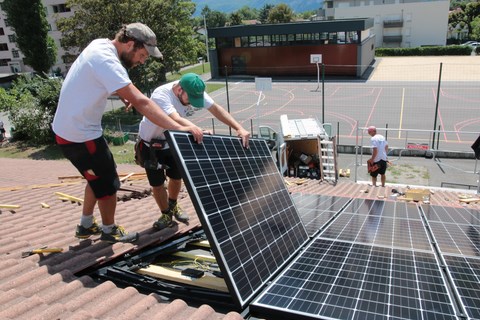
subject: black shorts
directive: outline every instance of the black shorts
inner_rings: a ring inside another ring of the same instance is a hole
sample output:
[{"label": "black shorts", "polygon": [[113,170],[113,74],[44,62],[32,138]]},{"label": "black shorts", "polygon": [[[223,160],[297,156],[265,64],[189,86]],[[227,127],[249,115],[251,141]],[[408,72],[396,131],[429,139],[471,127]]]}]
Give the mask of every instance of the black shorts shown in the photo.
[{"label": "black shorts", "polygon": [[[145,169],[149,183],[151,186],[155,187],[163,185],[165,181],[167,176],[172,179],[176,180],[180,180],[182,177],[175,160],[173,156],[170,148],[166,148],[168,149],[155,150],[155,154],[157,158],[158,163],[168,167],[165,169],[153,169],[145,168]],[[143,159],[148,160],[150,159],[150,147],[143,143],[141,146],[141,151]]]},{"label": "black shorts", "polygon": [[377,162],[374,163],[377,164],[379,167],[379,169],[369,174],[373,177],[377,177],[379,175],[377,174],[383,175],[385,174],[387,167],[387,162],[385,160],[381,160]]},{"label": "black shorts", "polygon": [[120,183],[113,156],[103,136],[94,140],[90,140],[82,143],[76,143],[67,141],[57,136],[56,140],[64,155],[77,169],[86,180],[92,189],[97,199],[101,199],[115,194],[120,187]]}]

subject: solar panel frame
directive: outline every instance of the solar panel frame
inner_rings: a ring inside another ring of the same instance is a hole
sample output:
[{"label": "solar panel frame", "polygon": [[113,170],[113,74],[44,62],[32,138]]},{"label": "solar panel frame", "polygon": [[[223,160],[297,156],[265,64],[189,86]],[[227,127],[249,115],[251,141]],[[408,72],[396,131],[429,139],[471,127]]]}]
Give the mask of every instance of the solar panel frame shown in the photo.
[{"label": "solar panel frame", "polygon": [[194,142],[191,134],[183,132],[167,131],[166,136],[174,157],[181,171],[183,180],[218,263],[235,304],[242,308],[254,297],[281,268],[287,264],[309,239],[307,233],[281,175],[276,166],[265,139],[250,139],[249,148],[245,149],[237,137],[214,135],[205,135],[202,145]]}]

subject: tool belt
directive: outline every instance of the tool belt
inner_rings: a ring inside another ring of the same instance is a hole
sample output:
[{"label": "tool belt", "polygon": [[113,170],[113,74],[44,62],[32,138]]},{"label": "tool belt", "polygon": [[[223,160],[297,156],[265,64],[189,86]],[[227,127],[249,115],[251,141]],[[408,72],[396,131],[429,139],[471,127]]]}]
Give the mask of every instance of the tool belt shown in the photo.
[{"label": "tool belt", "polygon": [[[166,149],[168,148],[168,144],[166,140],[160,139],[153,139],[149,142],[139,139],[136,143],[134,148],[135,152],[135,163],[146,169],[166,169],[166,166],[159,164],[157,158],[156,151]],[[142,145],[148,146],[149,150],[148,155],[144,150],[144,146]]]}]

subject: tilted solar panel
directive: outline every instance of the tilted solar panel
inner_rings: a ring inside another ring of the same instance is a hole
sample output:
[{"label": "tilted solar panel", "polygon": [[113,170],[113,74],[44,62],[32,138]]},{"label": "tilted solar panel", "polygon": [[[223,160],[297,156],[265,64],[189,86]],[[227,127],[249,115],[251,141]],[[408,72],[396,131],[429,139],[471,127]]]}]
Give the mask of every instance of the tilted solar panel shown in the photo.
[{"label": "tilted solar panel", "polygon": [[238,305],[242,307],[253,297],[280,268],[286,264],[309,238],[282,177],[277,168],[265,141],[260,139],[251,139],[248,150],[243,147],[239,138],[227,136],[205,136],[202,144],[195,143],[190,134],[182,132],[167,132],[166,136],[177,162],[181,164],[182,175],[194,206],[201,222],[228,287]]},{"label": "tilted solar panel", "polygon": [[351,198],[331,196],[316,194],[293,193],[292,197],[302,220],[309,235],[309,236],[313,236],[323,228],[351,199]]},{"label": "tilted solar panel", "polygon": [[353,320],[368,319],[376,320],[399,319],[457,319],[443,276],[433,253],[389,248],[316,238],[307,248],[251,305],[251,310],[255,314],[284,317],[290,319],[338,319]]},{"label": "tilted solar panel", "polygon": [[434,206],[432,205],[422,205],[421,207],[432,234],[435,243],[442,257],[445,261],[446,270],[451,277],[464,308],[467,315],[470,319],[480,319],[480,210],[464,208]]},{"label": "tilted solar panel", "polygon": [[459,309],[449,289],[449,283],[442,270],[441,263],[431,245],[421,217],[421,213],[416,205],[405,205],[405,203],[364,199],[353,199],[344,209],[295,259],[251,304],[251,311],[258,316],[294,318],[299,319],[340,319],[344,320],[361,319],[458,319]]}]

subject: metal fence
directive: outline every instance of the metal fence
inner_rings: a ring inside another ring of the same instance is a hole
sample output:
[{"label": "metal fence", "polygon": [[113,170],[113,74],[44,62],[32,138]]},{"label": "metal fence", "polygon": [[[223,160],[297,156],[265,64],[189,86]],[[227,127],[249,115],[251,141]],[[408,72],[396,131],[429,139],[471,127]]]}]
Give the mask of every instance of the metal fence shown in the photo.
[{"label": "metal fence", "polygon": [[[447,57],[383,58],[376,61],[375,65],[366,67],[367,71],[362,78],[319,74],[315,77],[263,78],[246,75],[229,76],[223,79],[207,79],[207,83],[220,83],[221,88],[210,93],[213,99],[231,113],[234,118],[257,136],[259,126],[270,126],[274,131],[280,132],[280,115],[287,114],[290,119],[301,118],[315,118],[331,127],[331,135],[336,135],[339,146],[368,146],[368,141],[357,141],[363,137],[358,131],[373,124],[386,136],[392,150],[406,150],[426,148],[437,151],[474,155],[471,146],[480,133],[480,57]],[[478,180],[476,162],[471,156],[466,166],[457,170],[455,162],[450,167],[452,175],[439,183],[477,186]],[[189,117],[192,122],[217,134],[236,134],[205,110],[194,110]],[[402,151],[400,162],[411,159],[407,151]],[[428,160],[439,167],[438,161],[443,157]],[[440,178],[436,177],[429,182],[436,185]],[[336,68],[355,68],[359,66],[336,66]],[[443,169],[449,166],[444,159]]]},{"label": "metal fence", "polygon": [[[480,59],[475,63],[468,64],[442,63],[428,63],[429,59],[415,59],[417,64],[401,65],[390,63],[384,66],[380,63],[363,78],[329,77],[294,79],[272,79],[271,87],[266,90],[258,90],[258,78],[246,76],[231,76],[218,82],[226,84],[223,88],[211,93],[212,97],[246,127],[256,134],[258,130],[258,125],[267,125],[278,131],[280,114],[286,114],[291,118],[313,117],[324,123],[331,123],[333,134],[337,136],[339,144],[355,145],[355,133],[358,126],[366,127],[370,125],[388,128],[396,128],[395,134],[388,135],[391,145],[395,147],[403,147],[407,136],[409,143],[429,143],[432,148],[464,152],[471,152],[470,146],[480,131]],[[229,134],[228,128],[204,112],[195,111],[190,119],[201,126],[213,129],[218,133]],[[438,135],[410,134],[406,135],[407,130],[427,130],[440,133]]]}]

